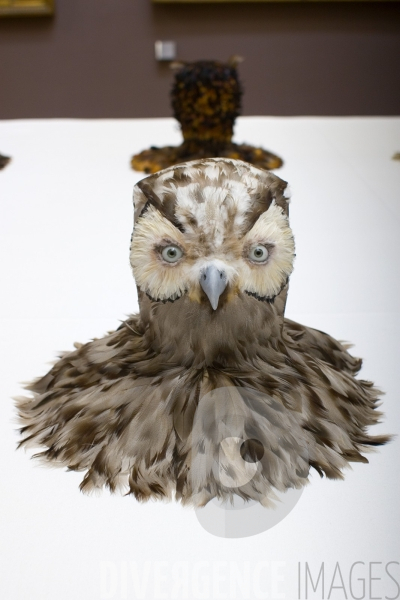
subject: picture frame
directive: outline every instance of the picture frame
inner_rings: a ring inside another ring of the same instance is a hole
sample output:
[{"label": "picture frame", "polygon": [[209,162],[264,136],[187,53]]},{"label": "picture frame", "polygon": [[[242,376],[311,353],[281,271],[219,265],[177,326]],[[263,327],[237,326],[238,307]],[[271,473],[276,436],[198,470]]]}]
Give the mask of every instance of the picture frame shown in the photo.
[{"label": "picture frame", "polygon": [[0,0],[0,17],[30,16],[50,16],[54,14],[54,0]]},{"label": "picture frame", "polygon": [[[251,4],[260,3],[306,3],[319,2],[317,3],[326,2],[331,2],[332,0],[150,0],[155,4],[204,4],[217,3],[221,4],[223,3],[227,4],[242,3],[253,3]],[[356,2],[397,2],[400,0],[355,0]],[[353,2],[354,0],[333,0],[335,2]]]}]

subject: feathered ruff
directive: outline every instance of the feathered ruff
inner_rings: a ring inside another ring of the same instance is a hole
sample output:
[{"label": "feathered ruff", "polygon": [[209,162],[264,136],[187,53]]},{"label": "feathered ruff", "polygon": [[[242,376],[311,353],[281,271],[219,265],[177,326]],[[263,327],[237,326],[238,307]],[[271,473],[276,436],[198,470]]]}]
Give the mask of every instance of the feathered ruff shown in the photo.
[{"label": "feathered ruff", "polygon": [[[132,316],[115,332],[86,344],[77,346],[75,351],[64,354],[47,375],[28,387],[35,397],[17,400],[23,435],[20,445],[46,448],[34,457],[78,471],[87,471],[80,488],[86,492],[106,486],[112,491],[125,489],[139,500],[176,498],[184,504],[202,506],[215,497],[231,501],[234,494],[268,505],[273,488],[283,491],[292,487],[299,488],[307,483],[310,466],[330,478],[343,478],[342,470],[351,462],[368,462],[362,453],[370,447],[385,443],[390,436],[370,436],[366,428],[378,422],[381,413],[376,410],[379,392],[370,382],[354,378],[361,366],[361,360],[352,357],[344,346],[326,334],[282,318],[278,314],[279,304],[264,303],[244,294],[221,308],[218,323],[210,308],[192,304],[185,296],[167,307],[142,296],[141,315]],[[256,440],[263,445],[263,457],[257,462],[244,462],[237,453],[243,440]],[[229,465],[221,463],[220,448],[225,436],[228,440],[225,452]],[[232,413],[238,417],[233,432],[227,421]],[[251,316],[251,322],[236,318],[235,310]],[[190,335],[181,333],[190,319]],[[223,329],[223,322],[235,323],[234,327]]]}]

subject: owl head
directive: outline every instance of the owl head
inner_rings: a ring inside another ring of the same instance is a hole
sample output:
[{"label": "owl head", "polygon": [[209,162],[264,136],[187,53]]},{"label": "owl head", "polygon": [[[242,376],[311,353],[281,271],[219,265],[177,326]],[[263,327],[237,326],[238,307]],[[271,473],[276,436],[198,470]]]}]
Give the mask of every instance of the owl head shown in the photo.
[{"label": "owl head", "polygon": [[211,311],[216,311],[238,297],[248,295],[260,302],[271,303],[286,285],[292,271],[295,252],[293,236],[288,221],[288,200],[284,194],[287,184],[275,175],[238,160],[218,158],[212,158],[188,162],[165,169],[140,181],[134,188],[135,224],[130,253],[130,261],[139,291],[156,303],[177,302],[184,298]]}]

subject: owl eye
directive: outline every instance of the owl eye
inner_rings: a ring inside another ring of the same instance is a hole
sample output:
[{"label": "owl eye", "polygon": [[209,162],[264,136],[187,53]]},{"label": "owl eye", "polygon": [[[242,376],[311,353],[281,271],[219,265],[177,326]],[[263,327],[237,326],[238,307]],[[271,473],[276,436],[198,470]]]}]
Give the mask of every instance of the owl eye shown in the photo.
[{"label": "owl eye", "polygon": [[173,245],[169,245],[169,246],[164,247],[161,252],[161,255],[164,260],[169,263],[174,263],[178,261],[183,255],[183,254],[182,250],[178,247]]},{"label": "owl eye", "polygon": [[264,246],[260,244],[257,245],[252,247],[249,252],[248,257],[251,261],[261,263],[265,262],[267,259],[269,254],[267,248]]}]

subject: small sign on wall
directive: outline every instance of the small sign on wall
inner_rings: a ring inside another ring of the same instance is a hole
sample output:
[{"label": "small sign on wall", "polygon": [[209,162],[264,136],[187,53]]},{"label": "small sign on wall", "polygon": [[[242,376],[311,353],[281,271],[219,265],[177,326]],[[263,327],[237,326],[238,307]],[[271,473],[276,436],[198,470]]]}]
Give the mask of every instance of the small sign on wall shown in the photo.
[{"label": "small sign on wall", "polygon": [[48,16],[54,14],[54,0],[0,0],[0,17],[13,16]]}]

